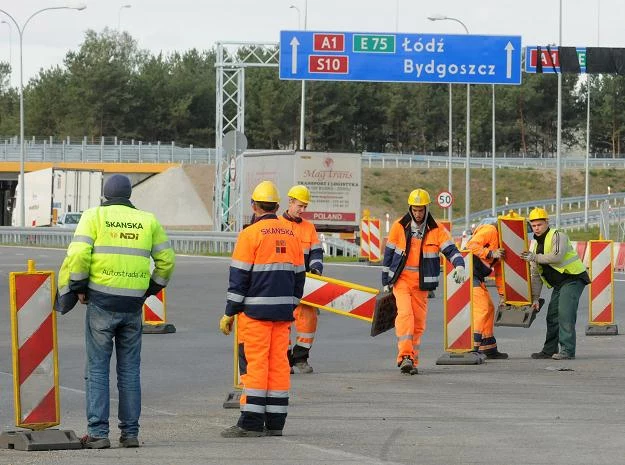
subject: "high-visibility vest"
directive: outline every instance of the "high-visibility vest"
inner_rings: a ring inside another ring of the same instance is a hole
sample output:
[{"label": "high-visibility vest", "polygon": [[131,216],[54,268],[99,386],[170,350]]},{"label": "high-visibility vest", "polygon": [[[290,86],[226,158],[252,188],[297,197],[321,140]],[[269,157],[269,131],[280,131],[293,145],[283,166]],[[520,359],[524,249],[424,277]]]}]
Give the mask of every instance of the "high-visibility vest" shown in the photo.
[{"label": "high-visibility vest", "polygon": [[[166,286],[173,272],[175,264],[175,255],[164,230],[153,214],[124,205],[108,205],[86,210],[83,214],[68,249],[69,271],[71,281],[79,281],[89,279],[88,288],[106,294],[129,297],[142,297],[149,286],[150,279],[162,286]],[[154,270],[150,274],[150,256],[154,261]]]},{"label": "high-visibility vest", "polygon": [[[567,235],[567,241],[566,252],[562,261],[556,264],[550,264],[548,265],[560,273],[564,274],[577,275],[583,273],[587,269],[579,257],[570,240]],[[552,244],[553,236],[557,230],[555,229],[550,229],[547,233],[544,243],[544,254],[549,254],[552,250]],[[542,274],[542,266],[537,264],[542,281],[549,287],[551,287],[544,278]],[[538,245],[537,241],[533,240],[531,251],[536,253]]]}]

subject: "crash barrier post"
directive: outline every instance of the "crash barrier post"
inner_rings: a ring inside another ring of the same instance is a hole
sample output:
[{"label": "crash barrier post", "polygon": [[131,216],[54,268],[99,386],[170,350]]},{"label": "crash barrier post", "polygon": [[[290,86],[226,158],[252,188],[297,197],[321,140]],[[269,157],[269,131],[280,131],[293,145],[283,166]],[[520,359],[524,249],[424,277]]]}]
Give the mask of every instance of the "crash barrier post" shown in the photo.
[{"label": "crash barrier post", "polygon": [[53,301],[55,293],[55,275],[53,271],[36,271],[34,260],[28,260],[27,272],[11,272],[9,276],[14,392],[15,426],[29,430],[4,431],[0,436],[0,448],[32,451],[43,450],[76,449],[83,447],[73,431],[54,429],[48,429],[60,424],[60,418],[56,316],[53,310]]},{"label": "crash barrier post", "polygon": [[368,224],[369,222],[369,261],[376,263],[381,261],[381,226],[380,219],[374,218],[370,218]]},{"label": "crash barrier post", "polygon": [[467,273],[467,279],[462,283],[456,283],[453,277],[454,266],[446,259],[443,268],[444,300],[444,350],[447,352],[437,359],[436,365],[475,365],[483,363],[484,357],[477,352],[473,351],[473,325],[472,306],[473,274],[473,255],[468,251],[464,249],[461,253],[465,262],[465,269]]},{"label": "crash barrier post", "polygon": [[238,339],[238,316],[235,315],[233,323],[233,386],[234,390],[229,392],[223,404],[223,409],[235,409],[240,407],[240,399],[243,387],[240,378],[240,367],[239,362],[240,352],[239,354],[240,346]]},{"label": "crash barrier post", "polygon": [[589,243],[590,263],[589,272],[591,280],[589,294],[589,323],[586,329],[586,335],[598,336],[599,335],[618,335],[618,328],[614,321],[614,303],[613,248],[613,241],[607,240],[591,240]]},{"label": "crash barrier post", "polygon": [[[372,323],[378,290],[356,284],[327,277],[306,273],[306,278],[303,296],[300,302],[304,304],[334,313]],[[223,408],[238,408],[240,404],[240,398],[243,386],[240,381],[239,360],[241,356],[237,328],[237,317],[233,325],[234,333],[234,355],[233,359],[234,375],[234,391],[230,392],[223,404]]]},{"label": "crash barrier post", "polygon": [[176,329],[174,325],[170,323],[167,323],[166,300],[166,289],[162,289],[156,294],[148,297],[145,301],[142,308],[143,314],[143,323],[142,332],[145,334],[158,334],[175,333]]},{"label": "crash barrier post", "polygon": [[363,215],[360,225],[360,258],[362,259],[369,260],[369,220],[368,216]]}]

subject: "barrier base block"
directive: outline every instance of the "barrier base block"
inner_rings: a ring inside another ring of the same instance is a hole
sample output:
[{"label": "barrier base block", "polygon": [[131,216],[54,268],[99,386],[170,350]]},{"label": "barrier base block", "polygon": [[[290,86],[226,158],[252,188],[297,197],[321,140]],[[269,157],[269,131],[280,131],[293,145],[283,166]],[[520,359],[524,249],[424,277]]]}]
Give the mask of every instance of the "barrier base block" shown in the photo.
[{"label": "barrier base block", "polygon": [[148,324],[144,324],[142,328],[142,334],[163,334],[174,333],[176,332],[176,328],[173,324],[169,323],[165,323],[161,324],[154,324],[156,325]]},{"label": "barrier base block", "polygon": [[614,336],[618,335],[618,326],[615,324],[610,324],[606,325],[587,325],[585,334],[588,336]]},{"label": "barrier base block", "polygon": [[226,409],[236,409],[240,408],[240,399],[242,392],[237,390],[238,391],[233,391],[229,393],[228,394],[226,399],[223,404],[223,408]]},{"label": "barrier base block", "polygon": [[463,353],[446,353],[437,359],[436,364],[439,365],[476,365],[483,364],[486,357],[482,354],[475,352],[467,352]]},{"label": "barrier base block", "polygon": [[0,433],[0,449],[10,449],[26,451],[67,450],[68,449],[81,449],[82,447],[80,440],[72,430],[47,429],[46,430],[36,431],[25,430],[21,431],[7,431]]},{"label": "barrier base block", "polygon": [[[497,307],[495,317],[494,326],[522,327],[526,328],[530,327],[535,318],[538,311],[532,309],[530,305],[520,306],[514,306],[505,304]],[[539,299],[539,309],[544,305],[544,299]]]}]

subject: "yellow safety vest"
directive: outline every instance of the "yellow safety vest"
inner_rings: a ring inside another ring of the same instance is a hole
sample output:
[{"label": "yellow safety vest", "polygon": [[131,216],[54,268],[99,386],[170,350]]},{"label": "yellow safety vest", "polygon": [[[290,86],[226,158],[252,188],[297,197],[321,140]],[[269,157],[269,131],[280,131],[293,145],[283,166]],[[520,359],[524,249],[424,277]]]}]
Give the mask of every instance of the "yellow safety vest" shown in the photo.
[{"label": "yellow safety vest", "polygon": [[[563,274],[577,275],[586,271],[586,268],[582,261],[573,247],[571,241],[567,238],[566,252],[562,261],[556,264],[549,264],[550,267]],[[550,229],[547,233],[544,243],[544,254],[549,254],[552,250],[552,242],[553,236],[557,230],[555,229]],[[539,272],[544,283],[548,285],[547,281],[542,277],[542,266],[537,264]],[[536,253],[538,243],[534,239],[532,247],[532,252]]]},{"label": "yellow safety vest", "polygon": [[[89,289],[112,295],[131,297],[142,297],[149,286],[150,278],[159,285],[166,286],[173,272],[175,260],[175,255],[164,230],[153,214],[123,205],[110,205],[89,209],[83,213],[67,253],[69,277],[73,282],[89,278]],[[154,270],[150,274],[150,256],[154,261]]]}]

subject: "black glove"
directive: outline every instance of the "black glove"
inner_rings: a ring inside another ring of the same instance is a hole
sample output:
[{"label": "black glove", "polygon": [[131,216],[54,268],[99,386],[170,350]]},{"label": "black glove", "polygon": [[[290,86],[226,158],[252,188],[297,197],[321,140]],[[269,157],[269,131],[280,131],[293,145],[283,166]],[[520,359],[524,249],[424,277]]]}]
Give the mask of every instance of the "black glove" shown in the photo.
[{"label": "black glove", "polygon": [[315,268],[313,270],[312,268],[310,272],[315,275],[322,275],[322,273],[319,269]]}]

